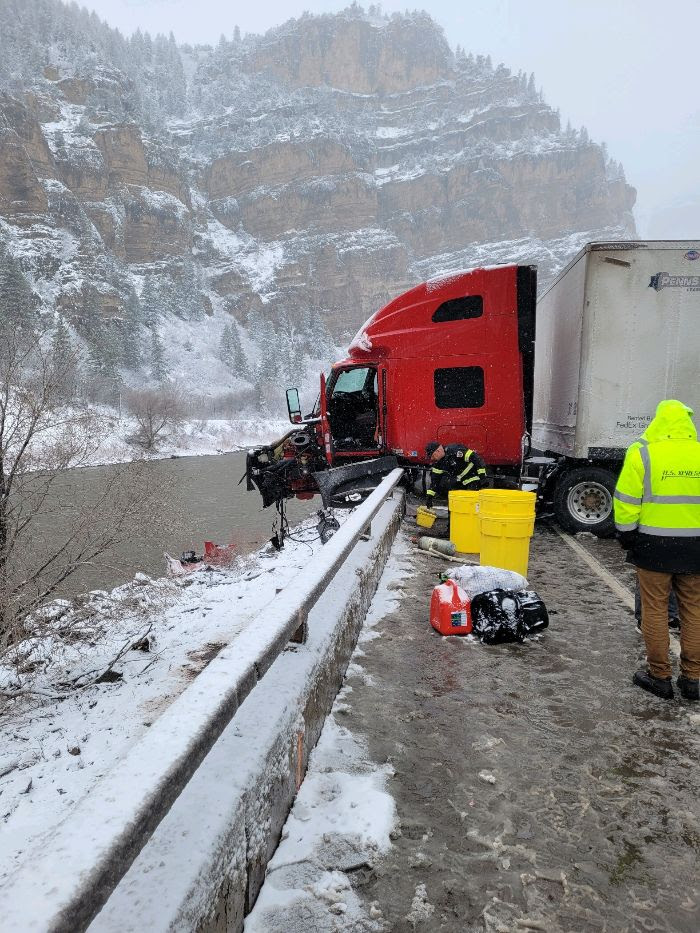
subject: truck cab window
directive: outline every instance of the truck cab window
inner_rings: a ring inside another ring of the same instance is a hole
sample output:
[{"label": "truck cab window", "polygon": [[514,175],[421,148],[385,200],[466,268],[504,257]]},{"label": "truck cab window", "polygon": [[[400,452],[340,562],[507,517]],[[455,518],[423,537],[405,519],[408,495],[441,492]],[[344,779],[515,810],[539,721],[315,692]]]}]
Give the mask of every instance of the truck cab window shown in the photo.
[{"label": "truck cab window", "polygon": [[336,450],[357,450],[377,447],[378,404],[377,381],[377,373],[375,367],[354,367],[339,371],[329,383],[327,391],[329,420]]},{"label": "truck cab window", "polygon": [[479,408],[484,405],[485,397],[483,368],[478,366],[456,367],[436,369],[434,373],[435,406],[440,409],[453,408]]},{"label": "truck cab window", "polygon": [[480,295],[472,295],[449,300],[440,304],[433,314],[432,321],[436,323],[442,323],[469,319],[479,317],[483,315],[483,297]]}]

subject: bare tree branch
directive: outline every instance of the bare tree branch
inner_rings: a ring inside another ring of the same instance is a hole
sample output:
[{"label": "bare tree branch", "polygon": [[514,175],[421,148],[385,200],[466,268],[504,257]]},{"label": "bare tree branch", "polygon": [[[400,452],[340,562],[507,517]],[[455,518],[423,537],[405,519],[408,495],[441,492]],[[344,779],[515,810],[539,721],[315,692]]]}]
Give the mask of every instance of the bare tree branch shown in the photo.
[{"label": "bare tree branch", "polygon": [[127,394],[125,400],[129,411],[137,422],[137,430],[129,440],[145,452],[155,451],[171,432],[181,425],[183,414],[183,406],[180,397],[172,389],[164,389],[134,391]]},{"label": "bare tree branch", "polygon": [[[135,535],[143,524],[162,525],[168,496],[161,477],[155,476],[148,463],[138,462],[98,471],[74,469],[90,461],[104,431],[96,414],[66,407],[62,390],[67,368],[75,361],[54,358],[39,336],[4,328],[0,337],[0,656],[17,641],[40,634],[43,617],[37,611],[47,600],[59,594],[63,585],[73,574]],[[172,424],[178,415],[174,399],[162,409],[155,427],[162,433],[164,419]]]}]

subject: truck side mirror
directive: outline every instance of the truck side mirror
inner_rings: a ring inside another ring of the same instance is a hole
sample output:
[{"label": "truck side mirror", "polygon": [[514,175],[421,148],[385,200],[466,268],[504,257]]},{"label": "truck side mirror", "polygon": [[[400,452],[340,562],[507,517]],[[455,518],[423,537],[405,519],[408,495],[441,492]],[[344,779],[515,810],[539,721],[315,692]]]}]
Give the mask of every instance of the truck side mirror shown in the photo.
[{"label": "truck side mirror", "polygon": [[294,388],[286,389],[286,394],[289,419],[291,423],[297,424],[302,422],[301,408],[298,389]]}]

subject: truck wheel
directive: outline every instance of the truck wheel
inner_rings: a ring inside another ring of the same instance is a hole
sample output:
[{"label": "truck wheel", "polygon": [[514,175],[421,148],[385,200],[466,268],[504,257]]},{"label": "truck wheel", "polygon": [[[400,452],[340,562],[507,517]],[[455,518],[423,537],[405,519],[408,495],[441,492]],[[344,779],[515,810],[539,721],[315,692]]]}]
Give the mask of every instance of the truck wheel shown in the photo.
[{"label": "truck wheel", "polygon": [[614,530],[613,505],[613,494],[616,483],[616,476],[607,469],[595,467],[583,467],[571,470],[562,476],[557,483],[553,501],[555,517],[563,528],[572,532],[588,531],[600,537],[610,536]]}]

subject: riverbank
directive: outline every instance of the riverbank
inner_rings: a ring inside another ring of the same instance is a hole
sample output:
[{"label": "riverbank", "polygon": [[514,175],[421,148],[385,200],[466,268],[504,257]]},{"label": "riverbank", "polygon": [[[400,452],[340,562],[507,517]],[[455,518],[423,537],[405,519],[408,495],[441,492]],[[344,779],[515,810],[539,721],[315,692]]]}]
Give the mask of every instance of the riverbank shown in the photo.
[{"label": "riverbank", "polygon": [[253,417],[237,419],[196,419],[186,420],[168,429],[152,451],[145,451],[131,439],[138,429],[135,419],[129,416],[119,416],[109,411],[103,411],[100,418],[104,437],[85,465],[95,466],[122,463],[145,457],[149,459],[162,459],[176,457],[213,455],[238,451],[278,439],[291,429],[289,421],[262,417]]}]

